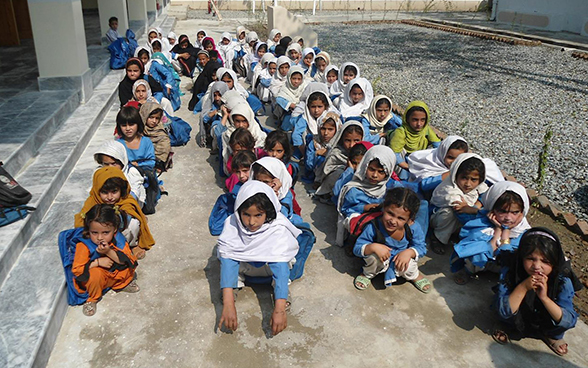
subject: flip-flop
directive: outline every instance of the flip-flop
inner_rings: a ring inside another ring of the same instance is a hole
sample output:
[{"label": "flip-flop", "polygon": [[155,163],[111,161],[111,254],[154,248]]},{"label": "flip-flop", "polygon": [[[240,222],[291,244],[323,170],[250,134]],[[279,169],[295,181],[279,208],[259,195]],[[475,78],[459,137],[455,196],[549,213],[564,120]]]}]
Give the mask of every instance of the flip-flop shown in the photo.
[{"label": "flip-flop", "polygon": [[371,284],[371,280],[363,275],[359,275],[354,279],[354,283],[355,287],[359,290],[366,290],[369,286]]},{"label": "flip-flop", "polygon": [[97,303],[95,302],[86,302],[83,306],[83,314],[86,316],[90,317],[94,315],[95,315],[97,308]]},{"label": "flip-flop", "polygon": [[[426,294],[430,292],[432,288],[432,284],[430,282],[427,278],[423,277],[423,278],[417,281],[414,281],[412,282],[415,287],[420,291]],[[428,289],[424,289],[428,284],[429,288]]]},{"label": "flip-flop", "polygon": [[501,324],[497,324],[493,327],[493,331],[491,335],[494,341],[498,343],[498,344],[505,345],[510,343],[510,339],[508,334],[505,331],[505,327]]},{"label": "flip-flop", "polygon": [[454,278],[454,282],[459,285],[463,285],[467,284],[470,280],[470,275],[466,272],[462,270],[455,274]]},{"label": "flip-flop", "polygon": [[430,243],[431,241],[431,248],[435,254],[444,255],[445,253],[445,244],[441,243],[436,237],[433,233],[431,236]]},{"label": "flip-flop", "polygon": [[568,353],[563,353],[561,352],[557,349],[565,345],[567,349],[568,344],[562,339],[555,340],[547,337],[542,337],[542,339],[547,346],[556,354],[559,356],[562,356]]}]

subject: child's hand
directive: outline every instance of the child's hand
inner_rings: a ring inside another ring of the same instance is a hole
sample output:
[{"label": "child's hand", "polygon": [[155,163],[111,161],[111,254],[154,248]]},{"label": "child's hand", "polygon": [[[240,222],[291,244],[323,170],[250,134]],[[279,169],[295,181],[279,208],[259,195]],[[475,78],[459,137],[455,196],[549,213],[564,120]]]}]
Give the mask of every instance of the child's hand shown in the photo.
[{"label": "child's hand", "polygon": [[501,229],[502,228],[501,224],[497,221],[494,213],[493,212],[489,212],[487,215],[488,218],[491,223],[496,227]]},{"label": "child's hand", "polygon": [[400,162],[399,164],[398,162],[398,166],[399,166],[404,169],[407,170],[409,170],[409,166],[408,163],[404,162]]},{"label": "child's hand", "polygon": [[364,212],[367,212],[378,207],[380,205],[377,203],[373,203],[375,204],[369,204],[364,206]]},{"label": "child's hand", "polygon": [[296,106],[296,104],[292,103],[291,103],[289,107],[291,109],[289,110],[294,110]]},{"label": "child's hand", "polygon": [[456,212],[461,213],[465,213],[469,207],[469,206],[463,197],[462,195],[459,200],[452,202],[451,205]]},{"label": "child's hand", "polygon": [[381,138],[386,136],[388,134],[386,132],[382,132],[378,134]]},{"label": "child's hand", "polygon": [[229,113],[229,112],[226,106],[224,104],[223,106],[222,104],[221,109],[223,115],[228,115]]},{"label": "child's hand", "polygon": [[395,265],[395,269],[401,272],[405,272],[408,267],[410,261],[415,255],[415,254],[414,250],[410,249],[406,249],[394,256],[393,261]]},{"label": "child's hand", "polygon": [[223,322],[227,329],[234,331],[238,329],[238,323],[235,304],[234,300],[233,291],[231,288],[225,288],[222,290],[223,294],[223,308],[221,316],[218,327],[220,329],[222,329]]},{"label": "child's hand", "polygon": [[167,87],[167,94],[170,95],[171,95],[171,88],[169,87]]},{"label": "child's hand", "polygon": [[98,245],[96,251],[100,254],[104,255],[108,253],[111,249],[109,244],[103,241],[101,241]]},{"label": "child's hand", "polygon": [[548,286],[547,285],[548,277],[542,273],[538,273],[531,276],[530,275],[532,287],[535,292],[539,298],[541,300],[545,300],[547,297]]},{"label": "child's hand", "polygon": [[270,321],[270,325],[272,329],[272,333],[274,336],[278,334],[282,331],[287,327],[287,316],[285,308],[286,306],[286,299],[279,299],[275,301],[275,307]]},{"label": "child's hand", "polygon": [[367,255],[372,254],[376,254],[376,255],[380,260],[383,263],[389,259],[391,255],[390,252],[390,248],[389,248],[385,245],[377,243],[372,243],[367,246],[365,252],[363,252]]},{"label": "child's hand", "polygon": [[98,265],[103,268],[108,269],[110,269],[114,263],[114,261],[108,257],[102,257],[98,259]]},{"label": "child's hand", "polygon": [[[319,156],[325,156],[327,151],[327,149],[325,148],[321,148],[323,149],[316,150],[316,155]],[[349,164],[349,161],[348,162]]]},{"label": "child's hand", "polygon": [[273,178],[272,181],[270,185],[276,194],[278,194],[278,192],[280,189],[282,185],[281,181],[277,178]]}]

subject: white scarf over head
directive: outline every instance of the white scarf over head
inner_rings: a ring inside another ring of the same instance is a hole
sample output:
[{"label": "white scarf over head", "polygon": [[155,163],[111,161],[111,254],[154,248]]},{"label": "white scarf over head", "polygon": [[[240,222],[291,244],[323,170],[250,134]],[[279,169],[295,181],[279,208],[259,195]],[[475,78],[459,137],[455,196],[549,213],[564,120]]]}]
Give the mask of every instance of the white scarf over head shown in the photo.
[{"label": "white scarf over head", "polygon": [[[292,117],[303,115],[307,123],[307,131],[314,135],[318,134],[318,120],[322,116],[329,112],[335,112],[339,115],[339,111],[334,107],[330,98],[328,89],[325,84],[317,82],[311,82],[305,88],[300,98],[300,101],[292,113]],[[324,95],[328,103],[322,115],[315,119],[311,114],[307,103],[309,96],[314,93],[320,93]]]},{"label": "white scarf over head", "polygon": [[[384,128],[387,123],[392,117],[392,102],[390,98],[384,95],[378,95],[373,98],[370,104],[368,109],[364,112],[363,117],[367,119],[370,125],[370,129],[371,133],[384,133]],[[376,107],[377,103],[382,100],[386,100],[390,108],[390,112],[382,121],[378,120],[377,116]]]},{"label": "white scarf over head", "polygon": [[229,105],[231,105],[230,114],[228,119],[229,123],[226,130],[222,135],[223,150],[222,154],[224,165],[223,167],[225,167],[232,150],[229,144],[231,134],[236,130],[234,123],[234,115],[240,115],[245,117],[249,124],[248,130],[252,135],[255,141],[255,147],[260,148],[264,146],[266,135],[266,133],[262,131],[259,125],[255,119],[255,115],[247,103],[239,103],[239,97],[234,97],[229,100]]},{"label": "white scarf over head", "polygon": [[[396,164],[396,158],[395,154],[390,147],[382,145],[376,145],[369,149],[363,157],[358,166],[356,171],[353,176],[352,180],[346,184],[342,189],[338,199],[338,210],[341,211],[341,207],[344,202],[344,197],[351,188],[357,188],[361,190],[367,195],[374,198],[383,198],[387,189],[386,185],[390,178]],[[384,169],[386,175],[384,180],[375,184],[371,184],[366,178],[367,169],[369,165],[373,160],[377,160]]]},{"label": "white scarf over head", "polygon": [[284,76],[282,76],[279,70],[280,66],[286,64],[290,65],[290,59],[286,56],[280,56],[277,60],[276,64],[277,66],[270,85],[270,91],[275,98],[278,94],[281,88],[284,84],[288,77],[288,73]]},{"label": "white scarf over head", "polygon": [[501,181],[491,186],[489,190],[483,195],[482,200],[484,205],[483,209],[491,212],[497,200],[507,191],[515,192],[523,201],[523,215],[525,216],[519,224],[510,230],[510,238],[515,238],[522,234],[531,227],[526,218],[528,212],[530,207],[530,204],[527,192],[523,186],[515,182],[505,181]]},{"label": "white scarf over head", "polygon": [[[312,65],[314,62],[316,56],[315,53],[314,49],[310,48],[306,48],[302,51],[302,55],[299,64],[305,71],[311,69],[312,69]],[[313,58],[311,62],[311,66],[309,67],[304,63],[304,59],[308,54],[312,54]]]},{"label": "white scarf over head", "polygon": [[[266,156],[254,162],[251,166],[251,170],[254,170],[253,167],[254,164],[258,164],[263,167],[273,175],[276,178],[281,182],[281,186],[277,194],[278,199],[281,200],[286,197],[292,185],[292,178],[283,162],[275,157]],[[254,175],[250,175],[249,181],[253,180]]]},{"label": "white scarf over head", "polygon": [[430,203],[440,208],[447,207],[452,207],[452,203],[459,201],[463,198],[469,206],[473,206],[476,202],[481,194],[488,190],[488,186],[484,183],[485,177],[480,176],[480,184],[468,193],[464,193],[459,187],[457,183],[457,172],[459,168],[466,160],[474,157],[482,161],[482,159],[479,155],[472,153],[462,153],[455,159],[450,168],[450,175],[437,186],[433,192]]},{"label": "white scarf over head", "polygon": [[157,102],[155,98],[153,98],[151,89],[148,81],[144,79],[140,78],[141,79],[136,80],[132,87],[132,90],[133,96],[136,100],[136,90],[140,85],[144,85],[146,89],[146,100],[152,102]]},{"label": "white scarf over head", "polygon": [[[300,66],[295,65],[295,66],[290,67],[286,80],[284,84],[280,89],[277,97],[281,97],[285,99],[291,103],[297,104],[300,102],[300,98],[308,83],[304,78],[304,72]],[[302,78],[302,83],[296,88],[292,85],[291,78],[294,73],[300,74]]]},{"label": "white scarf over head", "polygon": [[325,83],[329,88],[332,95],[333,94],[332,87],[333,85],[337,83],[337,81],[334,82],[336,83],[332,83],[332,84],[327,81],[327,77],[328,73],[332,70],[334,70],[337,72],[337,76],[339,74],[339,70],[337,66],[333,64],[329,64],[326,68],[322,76],[321,75],[321,80],[317,80],[320,82],[321,82]]},{"label": "white scarf over head", "polygon": [[296,42],[292,42],[288,47],[286,51],[286,57],[287,55],[290,59],[291,63],[296,63],[296,60],[290,58],[290,53],[288,53],[292,50],[296,50],[298,52],[299,56],[299,58],[301,58],[302,50],[301,45]]},{"label": "white scarf over head", "polygon": [[[344,118],[355,116],[361,116],[361,114],[370,107],[370,105],[373,99],[373,90],[370,82],[365,78],[359,78],[354,79],[348,83],[345,89],[344,98],[341,100],[339,108]],[[364,98],[360,101],[354,104],[350,96],[351,91],[354,86],[359,86],[364,94]]]},{"label": "white scarf over head", "polygon": [[238,26],[236,29],[236,40],[241,44],[245,44],[246,40],[246,36],[242,39],[239,38],[242,33],[248,34],[247,33],[247,29],[243,26]]},{"label": "white scarf over head", "polygon": [[222,67],[224,68],[219,68],[216,73],[217,79],[218,81],[222,81],[222,77],[226,74],[228,73],[232,79],[233,81],[233,87],[232,89],[236,90],[240,93],[243,98],[247,99],[249,96],[248,92],[245,89],[239,82],[239,80],[236,74],[233,70],[226,68]]},{"label": "white scarf over head", "polygon": [[[347,63],[343,63],[339,69],[338,76],[338,80],[331,86],[331,90],[332,94],[340,94],[344,93],[346,85],[348,84],[345,84],[343,78],[345,69],[349,66],[351,66],[355,68],[358,74],[354,77],[359,79],[360,75],[360,70],[358,66],[354,63],[350,62],[345,62]],[[325,77],[326,79],[326,75],[325,73]]]},{"label": "white scarf over head", "polygon": [[277,44],[274,40],[274,39],[277,34],[281,34],[281,32],[277,29],[273,28],[269,33],[268,38],[266,42],[268,46],[268,50],[269,52],[269,47],[274,46]]},{"label": "white scarf over head", "polygon": [[[314,134],[313,138],[315,147],[316,150],[324,148],[328,149],[332,148],[335,143],[334,137],[335,137],[341,128],[342,122],[341,124],[340,116],[338,112],[326,112],[320,116],[317,120],[317,134]],[[333,121],[335,126],[335,134],[331,140],[326,143],[321,141],[320,131],[321,127],[330,119],[334,120]]]},{"label": "white scarf over head", "polygon": [[[313,78],[315,81],[319,82],[326,83],[326,75],[327,69],[331,64],[330,60],[330,56],[327,52],[323,51],[322,51],[317,54],[316,55],[314,59],[314,65],[316,69],[316,72]],[[317,64],[316,65],[318,59],[323,59],[326,63],[325,69],[323,72],[319,71]]]},{"label": "white scarf over head", "polygon": [[[296,255],[299,248],[296,238],[302,233],[280,212],[281,206],[273,190],[264,183],[257,181],[247,181],[240,189],[235,202],[235,212],[225,220],[223,230],[218,240],[218,256],[244,262],[290,262]],[[262,193],[268,197],[272,204],[276,213],[276,219],[268,223],[264,223],[257,231],[250,231],[243,225],[238,211],[240,206],[247,200],[258,193]]]},{"label": "white scarf over head", "polygon": [[207,37],[207,34],[205,30],[204,29],[200,29],[196,32],[196,36],[194,42],[194,47],[202,49],[203,47],[202,42],[200,41],[198,41],[198,33],[204,33],[202,40]]},{"label": "white scarf over head", "polygon": [[451,135],[444,139],[437,148],[422,150],[413,152],[408,158],[409,169],[411,174],[415,179],[415,181],[420,181],[428,177],[433,177],[441,175],[449,171],[449,168],[445,166],[444,160],[452,144],[453,144],[457,141],[462,141],[467,143],[465,139],[456,135]]}]

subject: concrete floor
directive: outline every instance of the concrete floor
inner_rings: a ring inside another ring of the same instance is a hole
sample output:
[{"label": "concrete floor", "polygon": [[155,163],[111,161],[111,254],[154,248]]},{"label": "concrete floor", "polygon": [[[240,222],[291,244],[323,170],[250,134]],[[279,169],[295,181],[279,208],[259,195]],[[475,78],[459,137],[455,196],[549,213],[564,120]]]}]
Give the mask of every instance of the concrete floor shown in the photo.
[{"label": "concrete floor", "polygon": [[[221,180],[215,173],[217,160],[192,140],[187,146],[175,148],[174,169],[163,176],[169,196],[162,199],[149,223],[157,243],[138,268],[138,282],[142,289],[137,295],[108,293],[98,305],[98,314],[90,318],[83,316],[81,306],[69,309],[50,359],[48,367],[320,367],[410,366],[415,367],[503,367],[529,366],[550,367],[588,367],[587,345],[588,327],[582,322],[565,336],[571,352],[564,358],[557,357],[539,340],[525,339],[506,346],[497,345],[487,333],[495,320],[489,308],[492,296],[490,288],[497,279],[493,277],[483,277],[460,287],[451,280],[447,256],[431,255],[420,260],[420,269],[433,282],[434,288],[429,295],[421,294],[409,282],[384,290],[382,278],[375,278],[374,286],[365,291],[355,290],[352,278],[359,273],[361,262],[348,257],[334,244],[336,216],[334,208],[310,201],[300,183],[295,189],[306,221],[312,224],[317,240],[306,266],[305,275],[291,285],[293,304],[288,317],[288,328],[276,337],[271,337],[269,324],[272,308],[269,288],[246,288],[238,295],[237,308],[240,325],[235,333],[220,332],[216,328],[222,307],[219,286],[219,263],[216,258],[215,238],[209,235],[207,227],[208,215],[217,196],[223,193]],[[194,35],[198,28],[204,28],[217,38],[223,30],[234,30],[240,21],[226,20],[220,25],[215,21],[190,20],[177,22],[174,33]],[[190,122],[197,132],[196,117],[183,107],[177,114]],[[189,93],[182,97],[184,107],[190,97]],[[114,120],[102,123],[114,127]]]}]

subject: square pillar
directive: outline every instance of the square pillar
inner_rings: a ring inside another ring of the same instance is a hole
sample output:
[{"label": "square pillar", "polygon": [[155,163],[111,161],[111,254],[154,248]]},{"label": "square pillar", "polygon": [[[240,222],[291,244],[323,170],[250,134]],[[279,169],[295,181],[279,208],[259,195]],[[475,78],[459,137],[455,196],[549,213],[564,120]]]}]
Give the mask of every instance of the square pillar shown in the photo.
[{"label": "square pillar", "polygon": [[129,25],[131,29],[136,29],[145,28],[147,25],[148,16],[147,18],[147,5],[146,0],[127,0]]},{"label": "square pillar", "polygon": [[105,39],[106,34],[110,28],[108,20],[113,16],[118,18],[118,31],[119,35],[124,36],[125,32],[129,27],[127,7],[127,3],[126,0],[98,0],[98,6],[102,38]]},{"label": "square pillar", "polygon": [[29,0],[29,9],[39,73],[38,82],[40,90],[68,90],[73,89],[81,91],[81,101],[86,102],[92,94],[93,86],[88,60],[81,0]]}]

